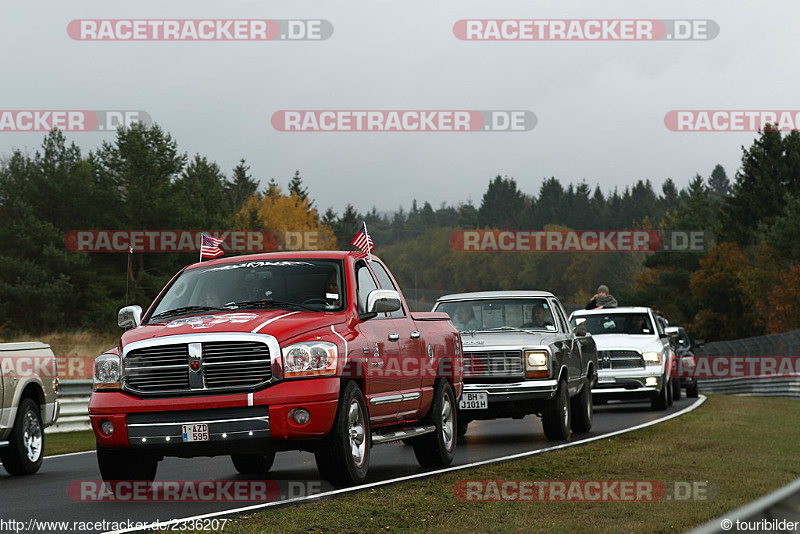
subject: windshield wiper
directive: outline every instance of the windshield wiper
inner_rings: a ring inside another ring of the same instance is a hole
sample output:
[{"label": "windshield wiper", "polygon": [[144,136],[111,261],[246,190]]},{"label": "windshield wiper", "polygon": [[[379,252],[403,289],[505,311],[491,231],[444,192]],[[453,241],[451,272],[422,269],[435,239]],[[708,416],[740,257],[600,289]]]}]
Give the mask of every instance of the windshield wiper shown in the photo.
[{"label": "windshield wiper", "polygon": [[322,310],[296,303],[290,302],[279,301],[271,299],[263,299],[261,300],[253,300],[233,302],[225,304],[225,309],[255,308],[260,307],[289,308],[295,308],[309,311],[318,312]]},{"label": "windshield wiper", "polygon": [[538,333],[542,331],[541,329],[534,331],[529,330],[531,329],[524,329],[515,327],[505,326],[502,326],[489,329],[476,330],[476,332],[486,332],[509,331],[522,332],[527,333],[534,334]]},{"label": "windshield wiper", "polygon": [[204,306],[185,306],[158,313],[150,317],[149,320],[164,318],[177,315],[189,314],[197,312],[216,311],[225,311],[224,308]]}]

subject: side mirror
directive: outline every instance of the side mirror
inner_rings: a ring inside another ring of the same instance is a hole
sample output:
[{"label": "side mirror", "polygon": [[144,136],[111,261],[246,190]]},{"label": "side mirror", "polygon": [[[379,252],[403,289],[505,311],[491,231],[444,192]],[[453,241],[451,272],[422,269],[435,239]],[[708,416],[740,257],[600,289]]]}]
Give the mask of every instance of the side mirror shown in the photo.
[{"label": "side mirror", "polygon": [[580,337],[586,336],[587,335],[587,331],[585,323],[585,321],[582,321],[576,325],[574,330],[576,335]]},{"label": "side mirror", "polygon": [[398,292],[393,290],[378,289],[370,292],[367,297],[367,313],[390,313],[401,309],[401,300]]},{"label": "side mirror", "polygon": [[119,310],[118,315],[118,324],[121,328],[128,329],[138,327],[141,323],[142,310],[141,306],[135,305],[127,306]]}]

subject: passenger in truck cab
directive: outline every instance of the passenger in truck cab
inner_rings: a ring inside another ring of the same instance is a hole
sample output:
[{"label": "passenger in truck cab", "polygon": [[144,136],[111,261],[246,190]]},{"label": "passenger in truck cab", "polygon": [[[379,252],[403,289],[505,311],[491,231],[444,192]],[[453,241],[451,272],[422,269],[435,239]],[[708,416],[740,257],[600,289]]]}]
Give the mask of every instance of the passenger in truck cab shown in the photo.
[{"label": "passenger in truck cab", "polygon": [[[326,300],[330,306],[335,307],[340,306],[340,296],[338,278],[336,271],[332,271],[328,276],[325,289],[325,296]],[[336,295],[335,299],[330,297],[335,294]]]},{"label": "passenger in truck cab", "polygon": [[468,304],[461,304],[456,310],[455,316],[453,320],[454,325],[461,331],[467,331],[479,329],[481,326],[474,314],[472,307]]}]

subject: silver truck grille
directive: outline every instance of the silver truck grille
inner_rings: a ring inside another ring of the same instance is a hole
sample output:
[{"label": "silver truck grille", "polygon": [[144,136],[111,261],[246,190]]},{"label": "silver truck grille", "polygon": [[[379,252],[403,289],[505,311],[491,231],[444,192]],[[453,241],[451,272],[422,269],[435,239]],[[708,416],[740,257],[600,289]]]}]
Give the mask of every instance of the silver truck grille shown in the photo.
[{"label": "silver truck grille", "polygon": [[522,351],[489,351],[471,352],[464,353],[464,378],[493,377],[515,377],[524,376]]},{"label": "silver truck grille", "polygon": [[645,363],[640,353],[636,351],[618,350],[609,350],[605,351],[598,351],[598,362],[600,369],[634,369],[645,368]]},{"label": "silver truck grille", "polygon": [[[251,388],[270,380],[272,376],[270,352],[266,343],[254,341],[214,341],[212,342],[193,343],[192,351],[189,343],[152,346],[133,350],[128,353],[124,361],[125,388],[142,393],[174,393],[210,390]],[[192,360],[199,360],[192,368]]]}]

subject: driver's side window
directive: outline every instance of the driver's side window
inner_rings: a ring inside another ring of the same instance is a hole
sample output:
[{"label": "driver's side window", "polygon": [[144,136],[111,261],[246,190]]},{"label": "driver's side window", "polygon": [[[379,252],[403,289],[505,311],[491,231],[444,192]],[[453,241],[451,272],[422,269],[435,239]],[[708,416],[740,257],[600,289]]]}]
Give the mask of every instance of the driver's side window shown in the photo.
[{"label": "driver's side window", "polygon": [[359,315],[366,313],[367,297],[371,291],[378,289],[370,271],[365,262],[359,262],[356,266],[357,292],[357,301]]}]

